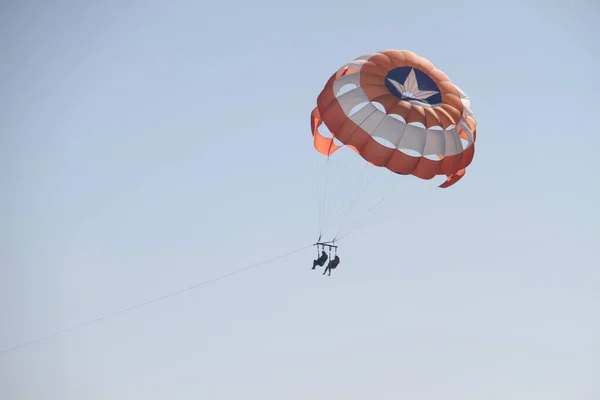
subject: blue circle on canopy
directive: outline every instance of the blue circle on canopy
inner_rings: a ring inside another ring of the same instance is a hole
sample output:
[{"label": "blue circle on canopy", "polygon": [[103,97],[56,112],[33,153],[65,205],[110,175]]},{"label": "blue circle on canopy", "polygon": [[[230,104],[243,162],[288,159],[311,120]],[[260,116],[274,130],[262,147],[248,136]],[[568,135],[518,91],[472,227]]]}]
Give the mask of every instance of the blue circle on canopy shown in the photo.
[{"label": "blue circle on canopy", "polygon": [[[442,103],[440,89],[430,77],[424,72],[412,67],[406,66],[390,70],[386,76],[385,85],[392,94],[401,99],[415,104],[419,104],[425,106],[434,106]],[[418,90],[411,91],[407,89],[414,89],[415,79]],[[404,92],[399,91],[404,87]],[[414,74],[410,75],[413,70]]]}]

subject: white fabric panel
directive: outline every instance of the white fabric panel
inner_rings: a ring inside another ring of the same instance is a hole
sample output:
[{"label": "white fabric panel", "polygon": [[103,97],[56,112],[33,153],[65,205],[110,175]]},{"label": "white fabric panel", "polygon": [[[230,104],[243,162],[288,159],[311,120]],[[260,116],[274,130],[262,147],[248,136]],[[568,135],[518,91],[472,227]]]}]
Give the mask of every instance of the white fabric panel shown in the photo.
[{"label": "white fabric panel", "polygon": [[362,67],[369,59],[375,55],[377,54],[375,53],[367,53],[369,54],[365,54],[358,57],[354,60],[343,65],[342,68],[345,68],[350,67],[356,69],[360,71]]},{"label": "white fabric panel", "polygon": [[458,86],[454,85],[458,91],[460,96],[461,101],[463,105],[463,110],[464,114],[474,119],[474,115],[471,109],[471,101],[467,94],[463,91]]},{"label": "white fabric panel", "polygon": [[368,132],[375,137],[379,137],[385,139],[393,144],[397,148],[408,125],[388,115],[385,115],[385,117],[381,123],[374,132]]},{"label": "white fabric panel", "polygon": [[459,93],[460,98],[463,99],[467,99],[468,97],[464,91],[459,87],[455,84],[453,84],[455,88],[456,88]]},{"label": "white fabric panel", "polygon": [[459,154],[462,150],[462,144],[459,137],[458,132],[456,128],[450,130],[444,130],[445,140],[445,151],[438,154],[442,154],[445,156],[449,156]]},{"label": "white fabric panel", "polygon": [[426,141],[422,155],[429,155],[444,154],[446,150],[446,138],[444,130],[426,130],[422,133],[424,133],[426,137]]},{"label": "white fabric panel", "polygon": [[466,100],[462,100],[463,104],[463,113],[468,116],[474,119],[474,115],[470,108],[470,107]]},{"label": "white fabric panel", "polygon": [[346,75],[345,75],[337,79],[333,82],[333,90],[337,97],[337,94],[343,86],[350,84],[353,84],[359,86],[360,82],[360,74],[358,73],[354,73]]},{"label": "white fabric panel", "polygon": [[474,140],[474,138],[473,133],[469,125],[465,119],[461,118],[459,122],[458,127],[462,129],[468,137],[469,146]]},{"label": "white fabric panel", "polygon": [[358,60],[367,61],[371,58],[379,54],[380,53],[367,53],[355,58],[355,61],[360,61]]},{"label": "white fabric panel", "polygon": [[346,68],[351,68],[355,69],[359,71],[363,68],[361,67],[368,61],[362,60],[355,60],[344,64],[341,69]]},{"label": "white fabric panel", "polygon": [[425,129],[408,124],[397,148],[401,148],[410,149],[416,151],[422,154],[425,146],[426,140]]},{"label": "white fabric panel", "polygon": [[[474,141],[474,137],[473,132],[468,123],[464,117],[465,115],[475,120],[474,115],[471,109],[471,103],[470,99],[467,94],[455,85],[459,93],[463,107],[463,116],[459,122],[457,127],[463,130],[468,137],[467,142],[468,142],[467,147],[472,145]],[[458,140],[460,143],[460,138],[457,131],[456,135]],[[460,147],[462,151],[462,142]]]},{"label": "white fabric panel", "polygon": [[[390,116],[376,108],[373,104],[369,102],[362,108],[349,118],[369,134],[369,135],[387,140],[397,148],[404,148],[416,151],[423,155],[428,155],[441,154],[445,156],[450,156],[460,153],[463,149],[458,132],[457,127],[450,130],[430,130],[420,127],[408,124]],[[362,98],[357,95],[351,97],[357,101],[343,106],[348,108],[347,114],[354,107],[359,104],[365,102],[366,98]]]},{"label": "white fabric panel", "polygon": [[336,99],[340,104],[346,116],[348,116],[351,110],[357,105],[361,103],[369,102],[368,98],[361,87],[357,87],[343,94]]},{"label": "white fabric panel", "polygon": [[[365,106],[360,109],[354,114],[352,116],[348,117],[350,119],[358,125],[360,125],[375,111],[373,110],[379,111],[370,103],[366,103]],[[359,104],[361,103],[356,103]]]},{"label": "white fabric panel", "polygon": [[[370,134],[375,131],[382,120],[386,117],[385,113],[377,109],[372,103],[368,103],[368,104],[355,114],[348,118],[352,120],[364,130]],[[359,114],[362,114],[358,118],[354,118]],[[366,114],[367,115],[366,119],[362,116]]]}]

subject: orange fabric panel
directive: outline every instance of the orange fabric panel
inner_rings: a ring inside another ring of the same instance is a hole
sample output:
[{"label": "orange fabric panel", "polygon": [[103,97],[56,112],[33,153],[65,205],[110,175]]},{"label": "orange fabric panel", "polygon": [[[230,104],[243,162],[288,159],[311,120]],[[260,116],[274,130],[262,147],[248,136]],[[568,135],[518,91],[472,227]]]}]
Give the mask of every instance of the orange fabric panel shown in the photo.
[{"label": "orange fabric panel", "polygon": [[320,153],[324,155],[329,156],[339,149],[340,146],[335,145],[333,138],[327,138],[322,135],[318,130],[319,126],[323,123],[320,117],[318,108],[315,108],[311,114],[312,118],[311,122],[311,126],[314,139],[314,146],[316,150]]},{"label": "orange fabric panel", "polygon": [[386,165],[387,168],[396,173],[403,175],[410,175],[414,171],[417,166],[419,162],[420,157],[416,157],[408,155],[398,150],[394,152]]},{"label": "orange fabric panel", "polygon": [[407,116],[406,121],[407,123],[411,123],[416,122],[423,124],[425,126],[426,119],[426,115],[423,107],[418,105],[412,104],[411,103],[411,107]]},{"label": "orange fabric panel", "polygon": [[465,173],[466,173],[466,169],[461,169],[454,174],[450,175],[444,183],[439,186],[439,188],[447,188],[453,185],[457,182],[464,177]]},{"label": "orange fabric panel", "polygon": [[365,141],[362,146],[358,148],[361,154],[364,158],[372,163],[377,166],[382,167],[386,167],[388,161],[396,150],[385,146],[379,143],[370,137]]}]

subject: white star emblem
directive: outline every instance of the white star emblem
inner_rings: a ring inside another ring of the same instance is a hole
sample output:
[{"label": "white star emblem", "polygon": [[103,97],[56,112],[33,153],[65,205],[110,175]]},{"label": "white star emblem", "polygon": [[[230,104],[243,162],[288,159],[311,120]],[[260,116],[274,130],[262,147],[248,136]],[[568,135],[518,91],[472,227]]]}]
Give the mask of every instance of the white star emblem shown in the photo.
[{"label": "white star emblem", "polygon": [[412,99],[420,100],[424,100],[440,92],[437,91],[425,91],[419,90],[417,81],[414,69],[411,70],[403,84],[402,84],[395,80],[388,78],[387,79],[398,91],[402,96]]}]

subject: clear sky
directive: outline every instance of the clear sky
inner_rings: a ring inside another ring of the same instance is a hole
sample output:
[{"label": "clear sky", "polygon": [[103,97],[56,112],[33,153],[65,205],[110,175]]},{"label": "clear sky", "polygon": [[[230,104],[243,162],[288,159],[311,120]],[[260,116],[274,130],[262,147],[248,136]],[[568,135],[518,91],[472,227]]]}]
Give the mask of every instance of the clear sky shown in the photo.
[{"label": "clear sky", "polygon": [[287,2],[117,1],[25,1],[0,3],[0,346],[1,350],[308,245],[318,236],[315,154],[311,144],[309,114],[324,83],[337,68],[361,54],[391,48],[411,50],[433,62],[471,97],[478,125],[477,154],[463,181],[447,190],[437,190],[404,207],[393,208],[341,243],[342,264],[330,278],[310,269],[314,248],[178,296],[0,356],[0,398],[8,400],[157,400],[161,399],[376,400],[591,400],[600,398],[600,264],[594,246],[600,246],[598,97],[600,61],[599,5],[592,1],[470,1]]}]

